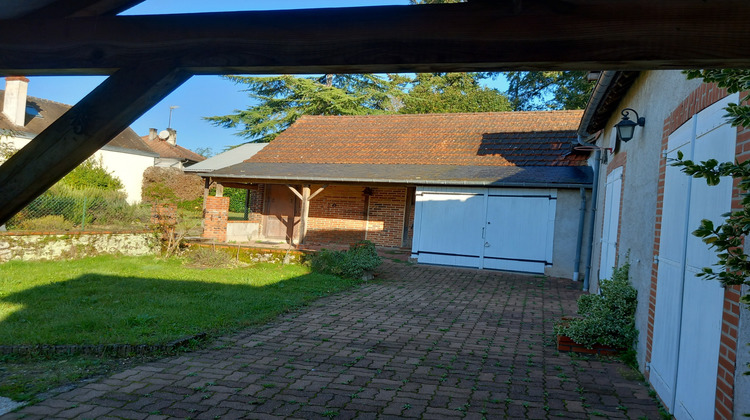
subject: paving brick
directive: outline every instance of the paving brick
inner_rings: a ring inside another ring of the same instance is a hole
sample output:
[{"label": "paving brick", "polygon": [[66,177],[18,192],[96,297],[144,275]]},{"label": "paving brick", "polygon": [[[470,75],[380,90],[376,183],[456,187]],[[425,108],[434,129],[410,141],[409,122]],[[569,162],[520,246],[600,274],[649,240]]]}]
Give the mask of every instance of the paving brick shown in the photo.
[{"label": "paving brick", "polygon": [[[577,359],[573,367],[570,354],[561,354],[549,343],[554,323],[563,313],[573,313],[578,292],[568,280],[545,279],[545,288],[537,288],[538,279],[524,275],[440,267],[412,266],[387,262],[381,267],[381,281],[371,282],[353,290],[319,300],[292,314],[287,314],[259,329],[247,330],[218,341],[201,350],[127,370],[10,414],[7,418],[62,418],[103,417],[142,419],[164,417],[291,419],[323,418],[336,413],[337,418],[373,419],[402,418],[454,419],[459,418],[586,418],[595,411],[614,418],[659,418],[658,410],[642,384],[624,379],[619,372],[627,368],[617,361],[605,362],[595,359]],[[620,404],[629,407],[628,413],[614,409]],[[579,389],[585,389],[583,403]]]}]

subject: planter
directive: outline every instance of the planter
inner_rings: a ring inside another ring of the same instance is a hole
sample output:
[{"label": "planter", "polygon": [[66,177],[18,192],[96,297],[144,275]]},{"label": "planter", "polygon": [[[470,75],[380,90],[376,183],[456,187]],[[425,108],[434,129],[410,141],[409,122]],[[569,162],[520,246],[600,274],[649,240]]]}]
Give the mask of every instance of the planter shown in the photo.
[{"label": "planter", "polygon": [[[576,342],[569,337],[564,335],[557,335],[557,350],[563,352],[573,352],[587,354],[595,354],[609,356],[617,356],[621,350],[614,348],[598,344],[594,344],[593,348],[588,348]],[[573,316],[563,316],[561,319],[561,324],[565,325],[571,321],[580,318]]]},{"label": "planter", "polygon": [[587,348],[582,345],[577,343],[568,337],[563,335],[557,335],[557,350],[563,352],[573,352],[587,354],[595,354],[607,356],[617,356],[621,350],[597,344],[592,348]]}]

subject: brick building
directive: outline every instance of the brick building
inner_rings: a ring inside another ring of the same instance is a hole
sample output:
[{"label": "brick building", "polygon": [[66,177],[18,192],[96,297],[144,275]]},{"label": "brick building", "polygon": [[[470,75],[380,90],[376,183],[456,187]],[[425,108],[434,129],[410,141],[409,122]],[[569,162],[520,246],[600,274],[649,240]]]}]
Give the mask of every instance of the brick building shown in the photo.
[{"label": "brick building", "polygon": [[[576,235],[583,235],[579,220],[581,204],[591,183],[591,171],[586,165],[586,154],[572,150],[581,111],[548,111],[450,114],[354,116],[303,116],[270,144],[241,163],[199,174],[214,184],[249,189],[247,220],[225,222],[207,210],[205,236],[221,241],[271,240],[311,244],[348,244],[364,238],[384,247],[411,248],[414,258],[426,263],[537,272],[572,277],[578,270],[575,259]],[[207,209],[216,208],[215,198],[209,198]],[[509,236],[522,237],[511,245]]]}]

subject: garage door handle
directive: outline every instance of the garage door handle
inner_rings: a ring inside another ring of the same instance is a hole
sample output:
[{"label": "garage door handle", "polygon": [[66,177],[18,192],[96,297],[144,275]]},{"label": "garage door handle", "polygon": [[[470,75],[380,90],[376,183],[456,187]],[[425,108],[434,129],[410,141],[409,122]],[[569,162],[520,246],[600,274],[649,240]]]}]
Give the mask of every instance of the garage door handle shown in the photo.
[{"label": "garage door handle", "polygon": [[482,227],[482,237],[484,240],[485,236],[485,227]]}]

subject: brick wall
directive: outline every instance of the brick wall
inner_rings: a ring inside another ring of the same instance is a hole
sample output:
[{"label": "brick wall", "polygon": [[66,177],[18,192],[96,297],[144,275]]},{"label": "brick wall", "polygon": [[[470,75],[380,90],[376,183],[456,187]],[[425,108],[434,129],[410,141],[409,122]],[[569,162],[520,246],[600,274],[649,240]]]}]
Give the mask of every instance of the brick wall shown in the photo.
[{"label": "brick wall", "polygon": [[248,215],[248,221],[257,223],[261,223],[263,214],[263,206],[265,194],[265,184],[260,184],[250,188],[251,195],[250,199],[250,203]]},{"label": "brick wall", "polygon": [[[361,240],[367,239],[380,246],[400,247],[402,242],[406,188],[400,187],[369,187],[373,194],[369,196],[364,194],[365,186],[330,186],[310,201],[306,240],[308,244],[348,244]],[[313,185],[310,191],[315,191],[321,186]]]},{"label": "brick wall", "polygon": [[[732,419],[734,408],[734,378],[738,340],[740,287],[727,287],[725,291],[719,359],[717,374],[715,419]],[[661,151],[667,151],[669,136],[697,113],[727,96],[726,90],[719,88],[714,84],[703,84],[688,96],[670,115],[664,122]],[[646,361],[650,362],[652,354],[654,321],[657,289],[658,264],[655,262],[652,267],[649,301],[646,353]],[[657,206],[653,252],[655,256],[659,254],[666,168],[668,162],[661,158],[657,196]],[[736,156],[739,161],[747,160],[750,156],[750,130],[739,126],[737,133]],[[732,201],[732,211],[741,208],[741,196],[735,180]]]},{"label": "brick wall", "polygon": [[367,239],[378,245],[393,247],[400,247],[402,244],[405,213],[406,188],[373,188],[373,195],[370,197]]},{"label": "brick wall", "polygon": [[210,196],[206,198],[206,208],[204,216],[204,222],[203,237],[222,242],[226,241],[227,233],[228,214],[229,204],[229,197],[220,197]]}]

